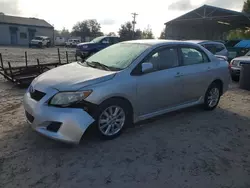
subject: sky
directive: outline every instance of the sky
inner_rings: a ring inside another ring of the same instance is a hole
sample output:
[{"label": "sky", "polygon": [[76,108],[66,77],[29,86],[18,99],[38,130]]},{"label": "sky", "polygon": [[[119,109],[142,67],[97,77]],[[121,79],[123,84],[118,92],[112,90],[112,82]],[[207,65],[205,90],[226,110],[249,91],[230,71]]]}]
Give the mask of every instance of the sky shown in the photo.
[{"label": "sky", "polygon": [[45,20],[55,27],[55,29],[60,30],[65,27],[67,29],[71,30],[74,24],[85,19],[96,19],[101,24],[102,32],[106,33],[118,31],[121,25],[127,21],[132,21],[132,13],[134,12],[138,13],[136,20],[137,21],[136,28],[140,28],[142,30],[148,27],[151,27],[155,36],[159,37],[164,27],[164,23],[196,8],[205,4],[211,5],[234,10],[241,11],[244,0],[155,0],[151,1],[139,0],[127,0],[123,1],[119,0],[94,0],[90,1],[84,0],[13,0],[0,0],[0,12],[11,15],[30,17],[36,17]]}]

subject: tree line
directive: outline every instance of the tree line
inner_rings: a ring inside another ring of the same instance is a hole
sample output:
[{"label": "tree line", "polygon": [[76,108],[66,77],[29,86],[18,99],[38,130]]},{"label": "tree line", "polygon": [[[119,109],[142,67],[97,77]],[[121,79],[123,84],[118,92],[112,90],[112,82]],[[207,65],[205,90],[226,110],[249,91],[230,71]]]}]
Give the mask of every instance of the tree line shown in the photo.
[{"label": "tree line", "polygon": [[[235,39],[250,39],[250,29],[238,29],[230,31],[227,38],[230,40]],[[250,0],[246,0],[243,5],[242,12],[246,14],[250,14]]]},{"label": "tree line", "polygon": [[[103,36],[105,34],[101,31],[101,27],[100,23],[98,23],[96,19],[89,19],[79,22],[77,22],[73,27],[71,32],[65,28],[64,28],[60,31],[55,31],[55,35],[57,36],[61,36],[66,38],[71,37],[80,37],[83,39],[86,37],[94,38],[99,36]],[[151,39],[155,38],[152,31],[151,27],[149,26],[143,30],[137,29],[133,32],[133,29],[132,22],[127,22],[123,24],[122,24],[118,31],[119,36],[122,41],[136,39]],[[112,36],[116,36],[116,32],[111,32],[105,35]]]}]

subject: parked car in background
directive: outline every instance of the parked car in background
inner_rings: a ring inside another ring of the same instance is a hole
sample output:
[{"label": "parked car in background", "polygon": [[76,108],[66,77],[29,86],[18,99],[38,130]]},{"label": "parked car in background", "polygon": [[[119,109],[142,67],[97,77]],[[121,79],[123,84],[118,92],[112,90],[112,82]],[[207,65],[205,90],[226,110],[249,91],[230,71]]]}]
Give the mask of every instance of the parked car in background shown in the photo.
[{"label": "parked car in background", "polygon": [[229,56],[228,59],[230,63],[233,59],[234,59],[238,57],[245,56],[246,56],[246,55],[250,50],[250,48],[238,47],[229,47],[227,48],[229,52]]},{"label": "parked car in background", "polygon": [[65,44],[66,47],[76,47],[77,45],[77,44],[81,43],[81,40],[79,39],[69,39]]},{"label": "parked car in background", "polygon": [[227,49],[224,44],[220,42],[210,41],[194,40],[188,42],[191,42],[201,45],[211,52],[212,54],[221,56],[225,56],[227,59],[229,55],[229,53]]},{"label": "parked car in background", "polygon": [[67,40],[63,37],[59,37],[59,36],[55,38],[55,45],[58,46],[64,46],[66,41]]},{"label": "parked car in background", "polygon": [[250,65],[250,51],[249,51],[243,56],[237,57],[232,60],[230,64],[230,65],[232,80],[237,81],[239,80],[240,76],[241,67],[242,63],[249,63]]},{"label": "parked car in background", "polygon": [[120,135],[126,126],[139,121],[154,117],[158,115],[192,106],[202,104],[206,110],[211,110],[215,109],[219,102],[221,95],[227,91],[230,80],[230,76],[227,62],[219,60],[200,45],[178,41],[156,40],[135,40],[115,44],[96,53],[84,61],[68,64],[48,71],[39,76],[32,82],[24,96],[24,106],[27,119],[33,129],[41,134],[56,140],[71,143],[79,143],[80,139],[89,126],[93,126],[98,134],[103,138],[108,139],[112,139]]},{"label": "parked car in background", "polygon": [[78,56],[82,58],[82,59],[86,58],[99,51],[109,46],[117,43],[120,42],[120,38],[119,37],[109,36],[100,36],[102,37],[98,37],[89,42],[81,43],[77,45],[76,50],[76,56]]},{"label": "parked car in background", "polygon": [[35,38],[31,40],[29,44],[29,47],[33,47],[33,46],[42,48],[43,47],[50,47],[51,45],[51,39],[49,37],[45,36],[35,36],[37,37],[33,37]]}]

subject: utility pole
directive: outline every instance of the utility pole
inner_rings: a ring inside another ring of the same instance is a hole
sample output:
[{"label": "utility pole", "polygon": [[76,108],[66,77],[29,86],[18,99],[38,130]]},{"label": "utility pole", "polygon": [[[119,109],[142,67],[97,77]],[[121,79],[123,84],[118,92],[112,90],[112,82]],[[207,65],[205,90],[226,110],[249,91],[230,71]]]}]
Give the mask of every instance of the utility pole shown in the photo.
[{"label": "utility pole", "polygon": [[131,13],[133,18],[132,24],[133,26],[132,31],[133,29],[132,38],[133,39],[134,39],[135,29],[136,20],[136,16],[139,14],[135,13]]}]

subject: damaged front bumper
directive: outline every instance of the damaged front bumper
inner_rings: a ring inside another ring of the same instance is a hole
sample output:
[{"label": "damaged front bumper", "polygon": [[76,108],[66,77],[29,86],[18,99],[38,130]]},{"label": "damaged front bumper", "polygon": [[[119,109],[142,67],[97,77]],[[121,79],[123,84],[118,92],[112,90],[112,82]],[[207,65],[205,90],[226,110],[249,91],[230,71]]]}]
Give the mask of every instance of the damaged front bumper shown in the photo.
[{"label": "damaged front bumper", "polygon": [[[26,117],[32,128],[37,132],[43,135],[52,139],[57,140],[68,143],[78,144],[80,141],[82,136],[87,129],[95,120],[87,112],[80,108],[62,108],[50,106],[48,104],[49,99],[57,93],[59,92],[54,89],[47,89],[44,96],[39,101],[35,96],[34,98],[28,90],[24,96],[24,106]],[[34,89],[35,92],[39,90]]]}]

